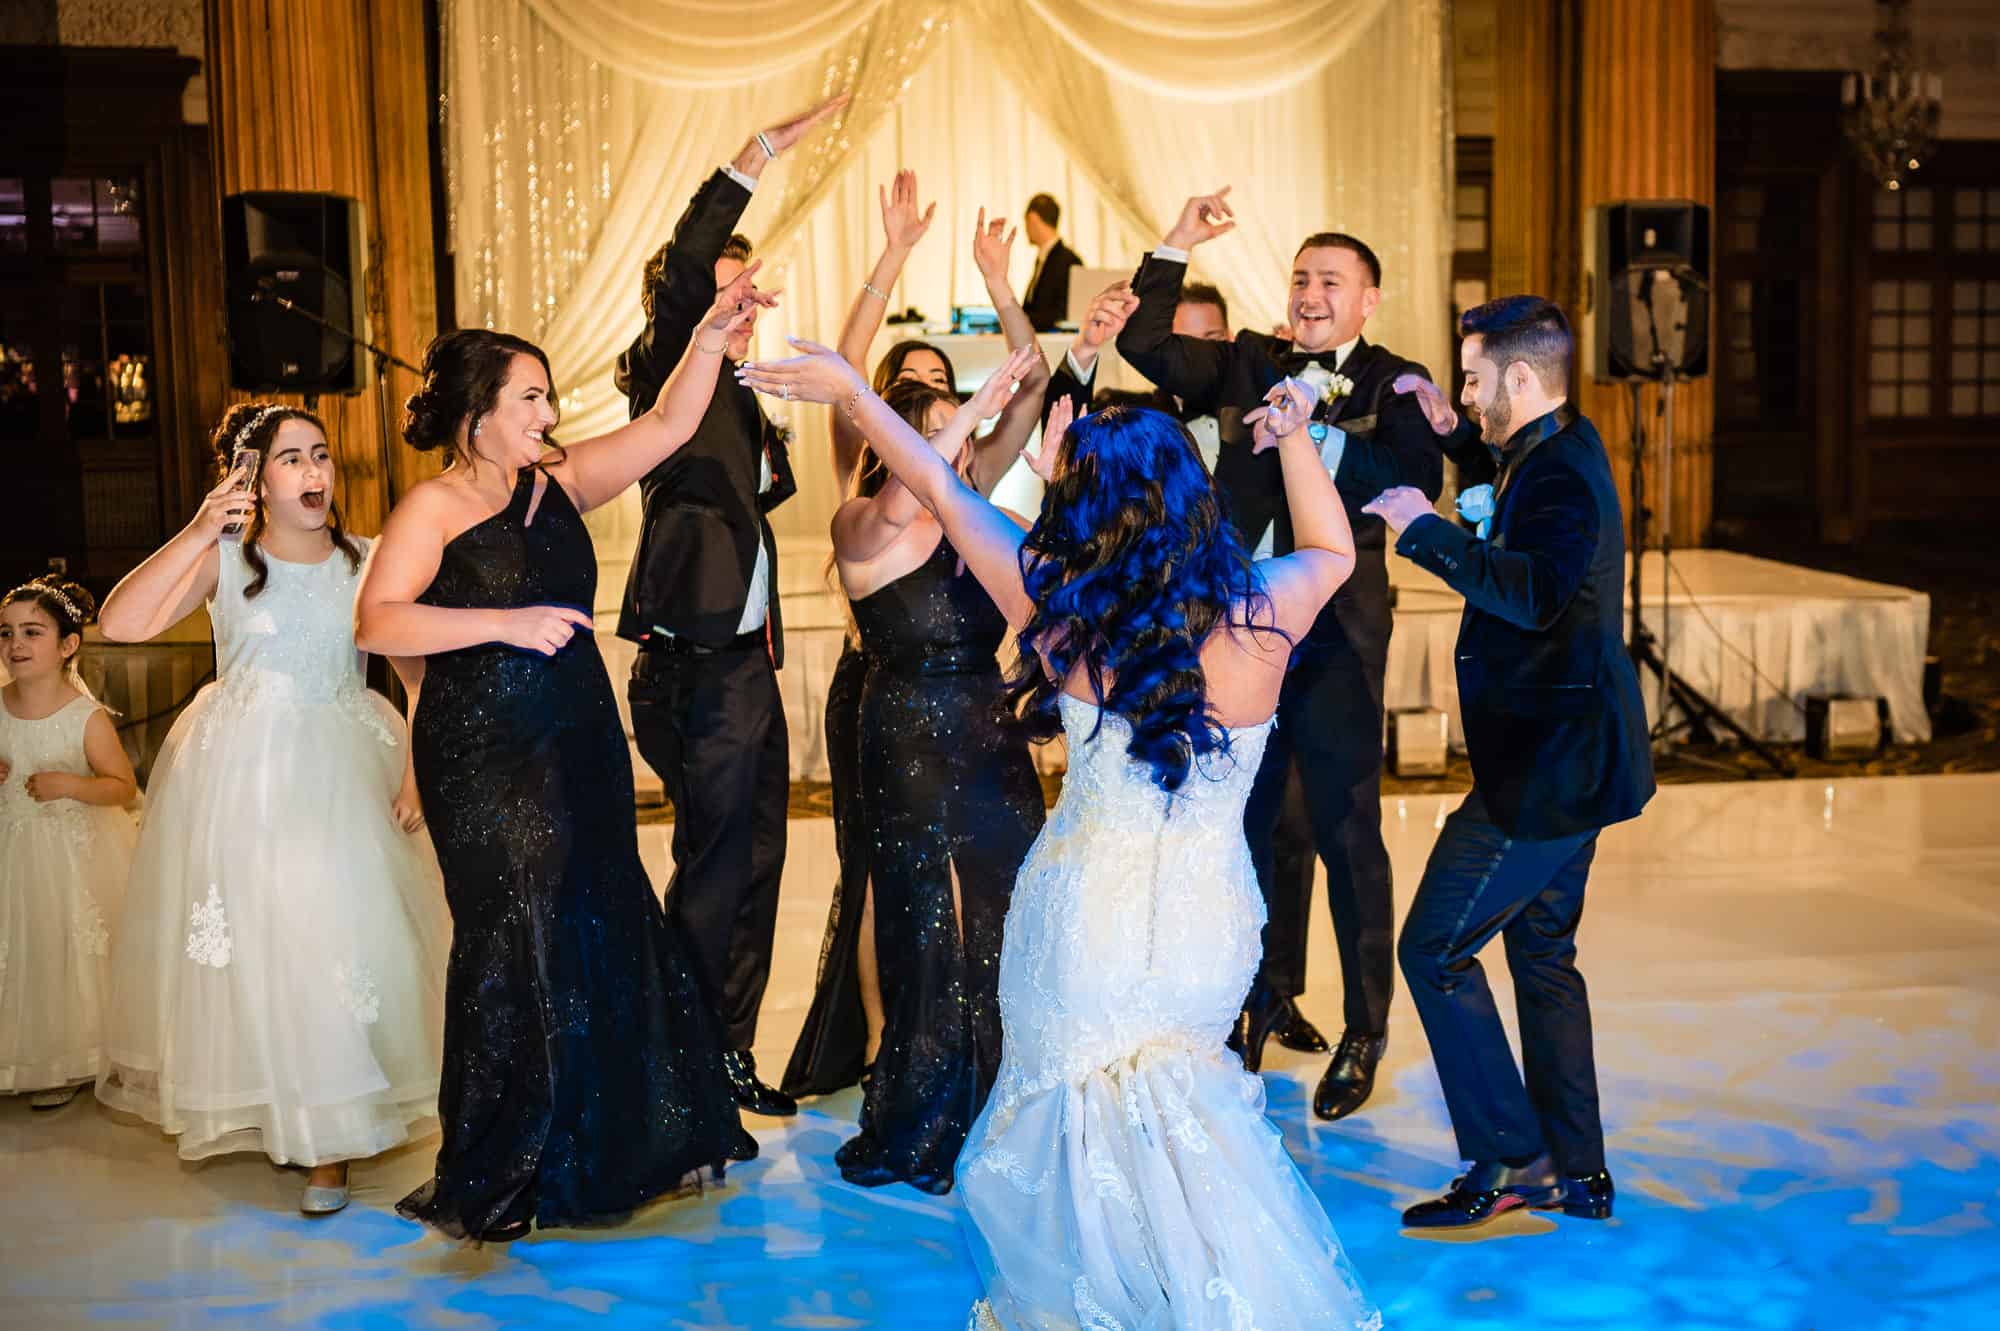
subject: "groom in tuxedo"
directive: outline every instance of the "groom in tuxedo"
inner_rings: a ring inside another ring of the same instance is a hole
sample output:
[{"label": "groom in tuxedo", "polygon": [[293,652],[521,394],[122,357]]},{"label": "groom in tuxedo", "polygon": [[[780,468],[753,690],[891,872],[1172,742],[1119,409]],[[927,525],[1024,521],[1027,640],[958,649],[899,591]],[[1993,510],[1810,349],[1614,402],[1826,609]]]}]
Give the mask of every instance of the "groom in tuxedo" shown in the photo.
[{"label": "groom in tuxedo", "polygon": [[[1416,893],[1397,951],[1428,1038],[1466,1171],[1442,1196],[1404,1211],[1411,1228],[1465,1228],[1525,1207],[1602,1220],[1612,1213],[1613,1187],[1605,1162],[1587,990],[1575,963],[1576,935],[1600,828],[1638,816],[1654,790],[1648,728],[1635,672],[1623,642],[1624,536],[1620,505],[1605,450],[1593,426],[1567,403],[1574,348],[1561,309],[1535,296],[1511,296],[1474,308],[1461,317],[1464,421],[1427,380],[1405,379],[1454,458],[1498,463],[1491,515],[1472,533],[1437,515],[1420,490],[1392,487],[1366,507],[1399,534],[1396,550],[1431,571],[1466,598],[1455,654],[1462,718],[1474,776],[1473,789],[1446,821]],[[1502,938],[1516,994],[1523,1067],[1516,1064],[1477,955],[1496,935]]]},{"label": "groom in tuxedo", "polygon": [[1265,1038],[1289,1023],[1303,979],[1303,930],[1272,857],[1290,769],[1294,762],[1317,850],[1326,870],[1344,993],[1344,1034],[1314,1095],[1313,1112],[1328,1120],[1351,1114],[1369,1098],[1384,1045],[1393,978],[1394,924],[1389,862],[1380,827],[1384,678],[1392,618],[1383,523],[1361,509],[1386,488],[1408,485],[1435,499],[1443,483],[1440,451],[1414,399],[1391,388],[1399,374],[1427,375],[1421,367],[1363,338],[1363,327],[1380,302],[1381,264],[1371,249],[1356,237],[1328,232],[1306,237],[1293,259],[1287,306],[1291,339],[1241,330],[1228,342],[1177,335],[1171,330],[1190,251],[1234,227],[1226,190],[1190,199],[1161,244],[1144,258],[1132,282],[1139,303],[1116,342],[1126,361],[1193,412],[1214,414],[1221,442],[1214,475],[1246,546],[1255,547],[1269,528],[1273,555],[1294,549],[1276,452],[1254,453],[1244,418],[1286,374],[1320,385],[1321,455],[1347,505],[1357,547],[1357,568],[1300,643],[1284,685],[1276,727],[1246,811],[1246,829],[1274,925],[1267,930],[1266,963],[1248,1000],[1238,1036],[1246,1067],[1258,1067]]},{"label": "groom in tuxedo", "polygon": [[[787,827],[788,732],[775,674],[784,656],[774,538],[766,515],[797,489],[783,440],[763,414],[754,394],[725,373],[693,438],[640,481],[643,515],[617,632],[640,646],[628,690],[637,746],[662,781],[674,810],[673,869],[665,900],[695,950],[696,967],[724,1028],[726,1068],[739,1106],[766,1115],[793,1115],[796,1103],[758,1078],[751,1048],[771,965]],[[738,277],[751,259],[750,241],[734,231],[766,165],[847,100],[842,97],[755,136],[699,187],[668,241],[646,265],[641,295],[646,326],[618,362],[616,382],[634,418],[650,409],[719,288]],[[740,363],[749,350],[749,328],[726,346],[728,360]]]}]

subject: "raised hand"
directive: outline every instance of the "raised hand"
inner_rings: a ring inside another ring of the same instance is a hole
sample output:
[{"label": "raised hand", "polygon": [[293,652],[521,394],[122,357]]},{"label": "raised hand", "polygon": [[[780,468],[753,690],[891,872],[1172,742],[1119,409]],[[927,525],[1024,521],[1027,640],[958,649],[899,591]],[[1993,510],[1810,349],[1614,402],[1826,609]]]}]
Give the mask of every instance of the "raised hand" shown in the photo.
[{"label": "raised hand", "polygon": [[1107,287],[1095,297],[1085,316],[1078,338],[1089,350],[1096,351],[1119,334],[1140,304],[1139,298],[1132,292],[1130,282],[1127,278]]},{"label": "raised hand", "polygon": [[1303,428],[1309,420],[1316,401],[1316,395],[1309,386],[1289,376],[1272,387],[1265,400],[1266,405],[1247,413],[1244,422],[1253,426],[1253,453],[1263,452]]},{"label": "raised hand", "polygon": [[790,337],[787,342],[803,354],[779,361],[745,362],[737,367],[737,380],[759,393],[788,400],[828,403],[842,402],[867,385],[861,374],[835,351],[804,339]]},{"label": "raised hand", "polygon": [[1046,484],[1053,482],[1054,468],[1061,444],[1074,418],[1074,405],[1072,399],[1066,395],[1058,398],[1051,408],[1044,425],[1038,453],[1025,454],[1031,470]]},{"label": "raised hand", "polygon": [[754,279],[762,264],[762,259],[747,265],[728,285],[718,289],[714,301],[704,318],[704,325],[711,331],[732,335],[749,326],[754,320],[758,308],[776,308],[778,291],[764,292],[755,288]]},{"label": "raised hand", "polygon": [[1364,505],[1362,511],[1382,518],[1391,531],[1399,534],[1423,516],[1436,514],[1430,499],[1419,489],[1409,486],[1400,486],[1384,491],[1368,504]]},{"label": "raised hand", "polygon": [[1005,218],[988,220],[983,207],[979,210],[973,241],[973,255],[977,266],[989,284],[1006,278],[1011,249],[1017,231],[1008,228]]},{"label": "raised hand", "polygon": [[507,611],[506,628],[502,640],[512,646],[551,657],[566,646],[579,628],[590,632],[593,628],[592,617],[584,611],[562,606],[536,605]]},{"label": "raised hand", "polygon": [[1450,405],[1437,385],[1417,374],[1406,373],[1396,377],[1392,384],[1392,390],[1397,394],[1414,393],[1420,408],[1434,432],[1440,436],[1447,436],[1457,429],[1459,422],[1458,414]]},{"label": "raised hand", "polygon": [[850,100],[851,94],[842,93],[825,102],[766,129],[763,136],[774,153],[781,153],[794,145],[816,125],[846,106]]},{"label": "raised hand", "polygon": [[1225,186],[1211,194],[1191,197],[1184,205],[1178,220],[1165,238],[1165,243],[1175,249],[1191,250],[1197,245],[1225,234],[1234,228],[1233,211],[1226,200],[1231,187]]},{"label": "raised hand", "polygon": [[913,249],[926,233],[934,217],[937,205],[934,201],[919,214],[916,174],[907,168],[898,172],[891,186],[878,188],[887,243],[891,248],[906,251]]},{"label": "raised hand", "polygon": [[1040,352],[1036,346],[1030,345],[1013,350],[1008,357],[984,382],[963,407],[975,412],[974,419],[980,421],[988,419],[999,413]]}]

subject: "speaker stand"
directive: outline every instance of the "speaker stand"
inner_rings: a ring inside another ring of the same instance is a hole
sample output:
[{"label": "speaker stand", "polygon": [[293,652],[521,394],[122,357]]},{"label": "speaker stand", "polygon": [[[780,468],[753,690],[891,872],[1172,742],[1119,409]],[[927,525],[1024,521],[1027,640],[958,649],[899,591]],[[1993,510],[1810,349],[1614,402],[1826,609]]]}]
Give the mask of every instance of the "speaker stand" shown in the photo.
[{"label": "speaker stand", "polygon": [[[1660,714],[1650,735],[1661,754],[1674,753],[1674,733],[1684,727],[1695,742],[1714,743],[1716,727],[1726,731],[1781,777],[1795,774],[1789,763],[1670,667],[1663,648],[1643,621],[1643,561],[1650,510],[1645,505],[1645,468],[1646,444],[1642,410],[1643,378],[1627,380],[1631,401],[1631,503],[1632,521],[1629,652],[1635,666],[1654,674],[1660,685]],[[1655,336],[1655,366],[1661,373],[1665,437],[1663,456],[1668,494],[1671,503],[1673,367],[1660,350]],[[1662,581],[1661,618],[1663,635],[1669,630],[1671,590],[1671,512],[1662,523]],[[1716,771],[1735,772],[1734,765],[1683,751],[1678,755],[1685,761]],[[1675,707],[1683,718],[1678,724],[1669,721]]]}]

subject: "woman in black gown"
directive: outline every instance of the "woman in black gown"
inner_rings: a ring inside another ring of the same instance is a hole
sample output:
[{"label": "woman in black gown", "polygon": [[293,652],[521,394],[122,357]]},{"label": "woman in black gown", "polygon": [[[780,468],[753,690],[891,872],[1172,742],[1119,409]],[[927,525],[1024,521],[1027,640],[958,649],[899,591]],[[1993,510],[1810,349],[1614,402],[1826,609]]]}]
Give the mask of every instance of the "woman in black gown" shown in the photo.
[{"label": "woman in black gown", "polygon": [[[862,690],[858,745],[862,805],[867,809],[865,875],[875,901],[876,952],[891,962],[881,968],[884,1035],[865,1090],[860,1132],[836,1156],[845,1179],[869,1186],[901,1181],[936,1194],[951,1189],[956,1156],[997,1072],[1000,1053],[997,972],[1003,922],[1014,879],[1044,820],[1043,799],[1024,738],[997,713],[1002,683],[996,655],[1006,632],[1005,618],[960,561],[938,525],[898,482],[881,483],[878,463],[864,453],[858,489],[877,493],[848,501],[834,519],[835,552],[869,667]],[[970,432],[979,419],[998,410],[1010,381],[1001,380],[956,411],[955,397],[921,384],[898,384],[887,400],[948,457],[971,457]]]},{"label": "woman in black gown", "polygon": [[[865,861],[871,838],[862,791],[859,713],[870,660],[851,630],[828,687],[825,715],[838,876],[821,951],[814,996],[781,1084],[786,1094],[799,1097],[832,1093],[867,1078],[883,1021]],[[839,352],[859,370],[887,314],[887,301],[911,253],[927,232],[936,207],[920,205],[915,172],[904,170],[881,195],[885,248],[854,298],[839,339]],[[1010,349],[1034,344],[1034,331],[1006,276],[1013,237],[1004,219],[987,220],[982,211],[971,248]],[[973,468],[982,493],[990,493],[1038,426],[1039,395],[1050,375],[1038,360],[992,434],[980,444]],[[898,383],[917,382],[957,395],[956,371],[944,351],[932,343],[906,339],[890,345],[876,365],[871,379],[878,395]],[[832,417],[831,454],[835,483],[843,499],[871,496],[887,476],[878,469],[865,494],[854,487],[864,440],[838,411]]]},{"label": "woman in black gown", "polygon": [[682,1186],[695,1170],[752,1154],[723,1070],[718,1030],[682,940],[661,909],[639,857],[629,753],[590,621],[597,564],[580,512],[613,498],[691,436],[712,393],[727,335],[762,298],[749,284],[751,270],[724,291],[653,410],[608,436],[563,450],[552,445],[555,394],[545,355],[521,339],[476,328],[441,335],[426,352],[424,388],[410,399],[404,435],[416,448],[452,447],[454,466],[411,490],[389,518],[357,600],[357,642],[426,660],[413,726],[414,772],[442,867],[455,930],[448,971],[440,1113],[444,1132],[434,1177],[397,1209],[461,1239],[512,1240],[539,1226],[609,1221]]}]

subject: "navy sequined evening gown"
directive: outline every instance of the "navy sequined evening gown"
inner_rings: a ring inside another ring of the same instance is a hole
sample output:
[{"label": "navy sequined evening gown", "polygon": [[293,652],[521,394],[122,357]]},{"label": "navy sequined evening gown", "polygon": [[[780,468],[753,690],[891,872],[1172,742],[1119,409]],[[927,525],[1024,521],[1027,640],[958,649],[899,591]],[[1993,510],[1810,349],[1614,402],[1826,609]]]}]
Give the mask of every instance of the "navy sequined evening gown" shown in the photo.
[{"label": "navy sequined evening gown", "polygon": [[[997,973],[1004,921],[1015,877],[1045,820],[1045,804],[1025,739],[997,715],[1001,684],[996,655],[1007,629],[1004,617],[941,533],[936,551],[916,569],[850,605],[870,664],[862,692],[860,728],[863,822],[870,839],[865,877],[875,898],[876,942],[885,1019],[881,1046],[865,1091],[860,1135],[841,1152],[841,1171],[850,1181],[871,1185],[901,1180],[935,1194],[952,1188],[955,1158],[996,1077],[1001,1055]],[[955,868],[963,917],[952,896]]]},{"label": "navy sequined evening gown", "polygon": [[[683,943],[658,903],[639,855],[629,754],[602,657],[587,630],[552,657],[493,643],[429,657],[413,728],[414,767],[453,918],[439,1106],[443,1135],[434,1178],[398,1204],[399,1211],[456,1237],[475,1237],[531,1218],[540,1226],[611,1220],[677,1187],[689,1172],[725,1158],[742,1129],[724,1074],[718,1032]],[[504,608],[555,603],[588,609],[595,599],[596,563],[588,531],[560,484],[524,469],[508,508],[450,540],[422,604],[453,608]]]}]

